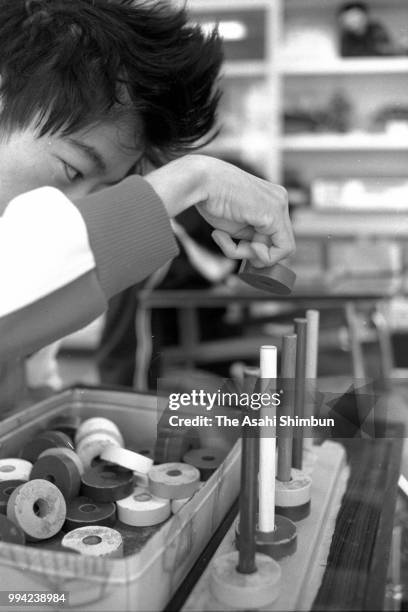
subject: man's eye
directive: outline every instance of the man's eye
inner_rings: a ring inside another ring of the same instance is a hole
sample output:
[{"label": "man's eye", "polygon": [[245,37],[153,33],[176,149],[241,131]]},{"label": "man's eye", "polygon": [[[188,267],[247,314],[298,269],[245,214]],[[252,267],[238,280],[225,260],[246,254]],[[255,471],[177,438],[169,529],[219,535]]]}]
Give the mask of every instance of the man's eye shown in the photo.
[{"label": "man's eye", "polygon": [[65,173],[67,177],[70,182],[73,182],[83,177],[82,173],[72,166],[68,164],[65,162],[63,162],[63,165]]}]

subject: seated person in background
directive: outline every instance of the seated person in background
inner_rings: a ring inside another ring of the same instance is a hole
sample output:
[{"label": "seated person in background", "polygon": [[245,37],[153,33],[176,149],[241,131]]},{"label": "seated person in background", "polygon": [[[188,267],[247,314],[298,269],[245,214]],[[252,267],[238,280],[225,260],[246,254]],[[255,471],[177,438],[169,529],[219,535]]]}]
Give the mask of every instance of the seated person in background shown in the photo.
[{"label": "seated person in background", "polygon": [[[211,237],[211,227],[195,209],[190,209],[180,214],[175,220],[179,226],[176,230],[180,253],[172,262],[163,278],[158,279],[154,285],[157,289],[203,289],[222,282],[231,274],[237,271],[239,265],[223,257],[222,253]],[[98,364],[101,383],[108,385],[121,385],[133,387],[137,377],[135,369],[142,366],[136,358],[137,343],[141,341],[135,322],[138,306],[138,292],[145,284],[128,289],[110,301],[98,354]],[[142,365],[148,368],[148,388],[156,389],[158,378],[163,375],[161,364],[161,352],[164,346],[177,345],[179,340],[177,314],[176,309],[154,309],[143,333],[148,334],[152,340],[152,353],[150,363]],[[204,308],[198,310],[201,340],[209,340],[238,335],[242,332],[240,323],[228,324],[225,320],[226,308]],[[227,158],[223,160],[255,176],[260,176],[252,166],[236,158]],[[206,369],[223,376],[229,376],[229,364],[225,363],[207,364]]]},{"label": "seated person in background", "polygon": [[340,6],[337,15],[338,22],[340,29],[340,48],[342,57],[386,56],[401,55],[407,54],[407,49],[393,41],[386,28],[381,22],[372,19],[369,6],[365,2],[357,1],[347,2]]},{"label": "seated person in background", "polygon": [[[150,275],[179,252],[169,220],[195,204],[215,229],[214,238],[228,258],[248,257],[260,266],[276,262],[293,251],[293,237],[287,213],[287,198],[283,189],[259,180],[217,160],[191,154],[172,161],[143,177],[132,176],[142,159],[165,160],[189,152],[197,140],[211,134],[219,95],[214,87],[222,60],[221,43],[215,32],[207,38],[198,27],[188,26],[186,12],[174,8],[172,3],[123,0],[0,0],[0,407],[16,405],[24,388],[24,359],[46,345],[89,323],[103,312],[110,297]],[[271,237],[267,246],[259,239],[259,235]]]}]

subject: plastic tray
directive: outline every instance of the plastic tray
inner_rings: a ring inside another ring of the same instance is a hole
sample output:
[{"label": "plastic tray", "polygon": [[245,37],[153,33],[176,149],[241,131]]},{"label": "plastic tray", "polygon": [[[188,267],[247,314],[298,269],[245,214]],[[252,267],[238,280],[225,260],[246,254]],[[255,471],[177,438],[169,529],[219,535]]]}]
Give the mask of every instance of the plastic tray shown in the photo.
[{"label": "plastic tray", "polygon": [[[125,542],[125,557],[121,559],[102,559],[82,556],[62,551],[58,538],[38,544],[24,547],[0,542],[0,591],[24,591],[69,592],[69,603],[63,609],[133,611],[160,610],[166,605],[193,565],[232,504],[239,490],[240,448],[238,441],[233,447],[221,466],[178,513],[159,526],[147,528],[122,528]],[[74,414],[82,417],[103,416],[112,419],[123,433],[126,445],[132,448],[153,448],[157,431],[157,398],[153,395],[74,388],[24,410],[0,422],[0,457],[17,456],[22,445],[39,431],[46,428],[48,422],[60,414]],[[43,607],[35,606],[36,610],[61,609],[61,605]],[[17,608],[2,606],[4,610]]]}]

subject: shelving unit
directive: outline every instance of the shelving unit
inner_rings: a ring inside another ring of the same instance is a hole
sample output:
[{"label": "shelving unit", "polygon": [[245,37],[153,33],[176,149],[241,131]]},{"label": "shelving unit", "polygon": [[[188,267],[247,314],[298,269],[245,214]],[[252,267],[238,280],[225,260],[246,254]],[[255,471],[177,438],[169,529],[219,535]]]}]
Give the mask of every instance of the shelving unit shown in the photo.
[{"label": "shelving unit", "polygon": [[[369,57],[343,58],[339,56],[337,39],[336,10],[340,3],[335,0],[283,0],[281,4],[280,41],[278,66],[280,73],[283,108],[301,106],[306,107],[309,100],[312,109],[324,108],[333,94],[340,91],[351,104],[351,120],[350,131],[346,133],[302,133],[282,134],[280,145],[283,167],[295,169],[303,181],[310,185],[313,179],[327,176],[336,177],[360,177],[371,176],[376,178],[405,176],[408,160],[408,130],[395,128],[391,131],[378,132],[374,117],[380,110],[389,106],[406,107],[406,78],[408,74],[408,57]],[[384,23],[394,37],[402,33],[403,24],[408,20],[408,4],[403,0],[367,0],[374,17]],[[316,41],[315,51],[310,44],[311,51],[302,57],[299,50],[307,48],[302,36],[308,41],[311,35]]]},{"label": "shelving unit", "polygon": [[246,28],[246,33],[241,41],[233,41],[225,40],[226,58],[222,71],[222,88],[224,92],[220,114],[221,132],[218,138],[206,148],[204,152],[226,158],[242,159],[271,180],[277,181],[281,175],[281,152],[279,146],[271,146],[271,143],[278,143],[281,129],[280,122],[280,91],[281,81],[277,63],[278,58],[277,45],[279,34],[280,13],[282,9],[280,0],[213,0],[188,0],[187,5],[192,20],[202,24],[212,24],[238,20]]},{"label": "shelving unit", "polygon": [[[406,175],[408,164],[408,130],[382,132],[374,129],[373,118],[380,109],[393,104],[406,105],[406,78],[408,74],[408,57],[343,58],[339,56],[336,26],[336,12],[341,0],[212,0],[189,0],[188,7],[194,21],[212,23],[234,20],[247,25],[247,36],[238,42],[226,42],[226,61],[223,70],[224,105],[221,110],[221,123],[225,126],[216,140],[207,148],[207,152],[218,156],[239,157],[250,162],[270,180],[282,182],[284,170],[294,169],[305,184],[310,185],[314,178],[351,176],[398,177]],[[350,100],[353,110],[349,133],[326,133],[320,132],[284,134],[283,110],[305,99],[305,108],[323,108],[332,94],[339,90]],[[404,0],[367,0],[375,17],[380,19],[394,35],[402,33],[408,18],[408,2]],[[303,45],[306,52],[302,54],[302,45],[298,36],[304,36]],[[306,44],[315,40],[317,45]],[[258,46],[261,38],[263,47]]]},{"label": "shelving unit", "polygon": [[[385,133],[370,133],[365,125],[358,125],[383,104],[389,104],[394,88],[399,102],[405,101],[406,93],[401,77],[408,76],[408,57],[366,58],[342,58],[338,56],[335,25],[335,12],[338,5],[337,0],[237,0],[233,3],[229,0],[189,0],[188,5],[193,20],[215,23],[227,19],[244,21],[255,12],[262,14],[262,32],[256,35],[263,37],[263,56],[252,59],[254,32],[237,44],[241,51],[236,60],[226,41],[227,57],[222,73],[225,105],[221,113],[221,124],[225,124],[218,138],[206,149],[209,153],[222,156],[241,156],[259,167],[270,180],[282,180],[283,168],[295,167],[308,183],[316,176],[317,167],[324,172],[331,163],[339,175],[352,174],[360,167],[362,174],[384,172],[396,176],[405,174],[408,160],[408,139]],[[309,92],[311,98],[322,98],[335,89],[342,89],[355,104],[357,117],[353,131],[346,134],[332,133],[283,134],[282,113],[288,102]],[[286,38],[300,24],[307,29],[308,23],[325,34],[328,54],[318,54],[296,59],[287,55]],[[387,20],[387,13],[397,10],[408,18],[407,3],[403,0],[371,0],[370,4],[374,11],[380,11],[382,19]],[[343,154],[336,161],[328,159],[338,153]],[[378,88],[379,77],[387,80]],[[247,50],[248,59],[243,58],[243,48]],[[256,91],[259,99],[250,100]],[[235,114],[235,122],[230,117]],[[310,154],[301,158],[304,153]]]},{"label": "shelving unit", "polygon": [[[382,178],[397,178],[407,176],[408,160],[408,128],[396,125],[380,134],[374,120],[385,107],[407,108],[406,84],[408,75],[408,57],[368,57],[344,58],[339,56],[336,25],[336,10],[342,0],[283,0],[280,26],[281,38],[278,64],[284,108],[300,104],[302,99],[309,98],[314,109],[324,108],[331,96],[338,91],[352,104],[350,132],[344,133],[302,133],[282,134],[280,145],[282,167],[295,169],[302,181],[310,187],[314,179],[331,177],[335,179],[371,177],[380,183]],[[331,259],[344,257],[346,262],[348,248],[358,260],[359,248],[363,261],[365,250],[375,249],[379,261],[386,262],[386,252],[400,252],[403,268],[408,262],[406,213],[394,212],[391,202],[383,202],[390,205],[390,213],[367,209],[364,213],[353,211],[301,209],[293,216],[299,256],[297,260],[303,264],[314,260],[316,266],[316,248],[319,244],[322,259],[330,260],[329,252],[335,254]],[[373,17],[384,23],[394,37],[402,34],[408,19],[408,3],[404,0],[366,0],[372,11]],[[295,34],[307,29],[308,23],[317,41],[315,55],[307,54],[303,57],[290,52],[290,43],[297,42]],[[399,302],[398,312],[408,311],[408,303]]]},{"label": "shelving unit", "polygon": [[[382,176],[390,179],[408,176],[408,130],[396,126],[381,133],[374,120],[380,110],[393,105],[407,107],[408,57],[362,57],[344,58],[339,56],[336,11],[342,0],[216,0],[189,0],[188,5],[192,15],[211,22],[230,19],[248,23],[248,36],[235,45],[227,45],[227,58],[223,71],[224,105],[219,116],[225,127],[218,138],[207,148],[207,152],[217,156],[239,158],[250,162],[271,181],[284,181],[285,172],[295,171],[302,183],[309,187],[318,178],[350,178],[373,177],[380,182]],[[334,213],[326,207],[324,213],[304,208],[294,215],[300,264],[316,265],[319,245],[323,251],[338,240],[395,241],[402,250],[405,268],[408,263],[405,214],[394,212],[388,219],[386,212],[382,217],[368,209],[357,217],[355,212]],[[352,111],[350,131],[346,133],[284,133],[284,111],[302,103],[305,110],[324,109],[333,94],[339,90],[350,100]],[[373,16],[383,22],[394,36],[403,36],[408,20],[408,0],[366,0],[372,10]],[[255,19],[259,32],[251,32],[251,14],[255,11],[262,12],[262,19]],[[263,40],[263,53],[254,53],[256,37]]]},{"label": "shelving unit", "polygon": [[381,152],[394,151],[408,151],[408,130],[407,133],[407,141],[385,134],[369,134],[363,133],[337,134],[302,134],[286,136],[282,137],[282,147],[283,151],[329,151],[334,152],[339,151],[362,152],[367,151],[372,152],[377,151]]},{"label": "shelving unit", "polygon": [[267,77],[269,68],[267,62],[263,61],[247,60],[249,61],[226,62],[223,68],[222,73],[225,78],[242,78]]},{"label": "shelving unit", "polygon": [[278,66],[280,73],[284,76],[331,75],[370,75],[393,74],[408,74],[408,58],[392,57],[394,58],[359,58],[341,59],[334,58],[329,61],[324,63],[317,61],[283,63]]}]

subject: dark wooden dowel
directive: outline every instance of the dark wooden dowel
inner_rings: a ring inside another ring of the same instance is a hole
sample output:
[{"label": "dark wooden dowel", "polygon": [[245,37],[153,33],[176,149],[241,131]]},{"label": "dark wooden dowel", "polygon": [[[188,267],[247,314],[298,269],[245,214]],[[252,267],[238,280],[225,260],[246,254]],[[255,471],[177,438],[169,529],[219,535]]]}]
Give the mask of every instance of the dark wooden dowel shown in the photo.
[{"label": "dark wooden dowel", "polygon": [[[297,338],[296,334],[283,336],[281,363],[281,374],[283,394],[283,398],[281,406],[278,410],[278,416],[294,417],[294,384],[296,372],[296,358]],[[278,450],[277,479],[283,482],[289,482],[291,478],[292,457],[293,435],[293,427],[283,427],[278,424],[277,430]]]},{"label": "dark wooden dowel", "polygon": [[[306,343],[307,321],[303,318],[297,318],[294,320],[295,326],[295,332],[297,336],[296,367],[295,390],[295,406],[294,415],[302,419],[304,415],[305,389],[306,349]],[[292,455],[292,466],[297,469],[302,469],[303,451],[303,434],[302,427],[296,427],[294,431]]]},{"label": "dark wooden dowel", "polygon": [[[240,510],[240,515],[239,528],[240,532],[239,541],[239,559],[237,569],[239,573],[248,574],[254,573],[257,569],[255,560],[256,548],[255,536],[256,526],[256,519],[258,500],[258,480],[259,458],[259,433],[258,429],[252,426],[242,426],[242,435],[241,471]],[[244,384],[249,393],[253,392],[255,381],[254,371],[249,369],[244,371]],[[248,411],[244,410],[243,415]]]},{"label": "dark wooden dowel", "polygon": [[[309,419],[314,415],[315,409],[316,399],[318,359],[319,335],[319,322],[320,314],[318,310],[310,309],[306,311],[307,330],[306,335],[306,350],[305,373],[306,382],[305,393],[304,416]],[[304,430],[304,449],[312,450],[313,444],[313,426],[307,426]]]}]

